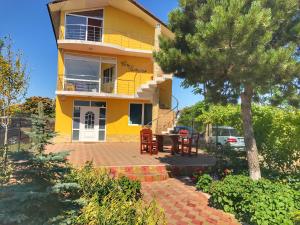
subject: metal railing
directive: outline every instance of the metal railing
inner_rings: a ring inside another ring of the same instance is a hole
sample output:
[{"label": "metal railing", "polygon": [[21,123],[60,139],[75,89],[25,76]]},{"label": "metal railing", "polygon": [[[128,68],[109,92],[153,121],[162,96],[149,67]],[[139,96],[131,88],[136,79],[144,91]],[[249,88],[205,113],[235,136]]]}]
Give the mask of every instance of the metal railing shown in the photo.
[{"label": "metal railing", "polygon": [[122,79],[120,78],[112,80],[112,82],[107,83],[103,83],[99,80],[84,80],[69,78],[64,77],[66,76],[58,76],[57,85],[57,91],[83,92],[102,93],[118,94],[129,95],[136,95],[138,89],[142,84],[142,78],[141,74],[135,74],[135,76],[131,79]]},{"label": "metal railing", "polygon": [[[172,96],[172,97],[175,102],[174,107],[173,107],[165,113],[160,115],[147,124],[146,123],[145,127],[150,127],[155,121],[158,125],[157,127],[160,127],[162,131],[167,131],[168,128],[172,128],[175,124],[178,116],[179,114],[179,102],[177,98],[173,95]],[[161,126],[159,126],[159,123],[163,123],[163,125]],[[171,120],[169,119],[171,116]]]},{"label": "metal railing", "polygon": [[67,24],[65,30],[65,39],[72,40],[82,40],[87,41],[102,42],[103,27],[89,25],[75,24]]},{"label": "metal railing", "polygon": [[102,42],[116,45],[128,48],[136,49],[151,50],[151,52],[154,48],[154,36],[149,35],[144,35],[138,32],[123,32],[123,31],[106,28],[104,29],[103,27],[87,25],[79,24],[69,24],[65,26],[65,31],[63,34],[61,31],[61,38],[68,40],[80,40],[85,41]]}]

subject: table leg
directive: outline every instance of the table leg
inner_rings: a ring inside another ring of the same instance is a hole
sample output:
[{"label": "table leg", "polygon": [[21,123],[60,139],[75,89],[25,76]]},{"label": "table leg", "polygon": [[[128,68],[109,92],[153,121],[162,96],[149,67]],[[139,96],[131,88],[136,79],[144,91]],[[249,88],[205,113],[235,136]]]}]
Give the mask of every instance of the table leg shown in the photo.
[{"label": "table leg", "polygon": [[171,154],[174,155],[176,151],[177,154],[178,152],[178,137],[173,137],[171,138],[172,140]]},{"label": "table leg", "polygon": [[163,138],[164,137],[160,136],[155,137],[157,138],[158,150],[158,151],[163,152],[164,151],[163,146]]}]

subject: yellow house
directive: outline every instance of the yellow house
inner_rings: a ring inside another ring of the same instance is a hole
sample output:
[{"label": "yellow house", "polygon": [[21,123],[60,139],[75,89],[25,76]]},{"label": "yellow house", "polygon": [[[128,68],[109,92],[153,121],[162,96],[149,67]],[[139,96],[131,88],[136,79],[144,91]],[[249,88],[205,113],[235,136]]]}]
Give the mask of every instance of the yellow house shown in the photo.
[{"label": "yellow house", "polygon": [[58,134],[55,142],[73,142],[77,141],[88,142],[106,141],[111,142],[122,142],[139,141],[139,132],[143,126],[152,126],[152,130],[157,133],[165,131],[174,125],[174,113],[172,109],[172,75],[163,74],[158,65],[154,62],[152,52],[159,49],[158,38],[161,34],[168,37],[173,36],[165,24],[133,0],[57,0],[48,4],[49,13],[57,42],[58,54],[58,64],[56,98],[56,116],[55,129]]}]

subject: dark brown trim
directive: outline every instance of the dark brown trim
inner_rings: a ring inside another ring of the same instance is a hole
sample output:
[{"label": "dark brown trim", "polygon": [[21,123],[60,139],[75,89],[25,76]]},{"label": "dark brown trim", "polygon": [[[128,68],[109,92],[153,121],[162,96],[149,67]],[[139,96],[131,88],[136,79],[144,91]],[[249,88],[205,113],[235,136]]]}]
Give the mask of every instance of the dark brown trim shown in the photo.
[{"label": "dark brown trim", "polygon": [[[141,10],[148,15],[157,21],[161,24],[168,29],[169,29],[166,23],[165,23],[158,18],[152,13],[143,6],[140,4],[135,0],[127,0]],[[53,1],[49,3],[48,4],[49,7],[49,4],[54,4],[66,1],[68,0],[55,0]]]},{"label": "dark brown trim", "polygon": [[57,48],[58,48],[57,38],[54,25],[53,22],[50,10],[50,6],[49,5],[53,3],[48,3],[47,6],[48,12],[50,19],[52,27],[53,33],[55,37],[55,40]]},{"label": "dark brown trim", "polygon": [[145,8],[140,4],[134,0],[127,0],[131,3],[137,7],[151,17],[160,23],[168,29],[169,29],[167,25],[168,24],[166,24],[158,18],[155,15]]}]

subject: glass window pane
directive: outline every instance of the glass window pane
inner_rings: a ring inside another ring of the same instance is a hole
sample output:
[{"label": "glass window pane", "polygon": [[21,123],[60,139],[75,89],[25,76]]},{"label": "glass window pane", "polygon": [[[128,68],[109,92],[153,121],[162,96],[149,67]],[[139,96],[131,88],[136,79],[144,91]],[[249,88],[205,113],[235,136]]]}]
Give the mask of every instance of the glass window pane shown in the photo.
[{"label": "glass window pane", "polygon": [[79,140],[79,130],[73,130],[73,135],[72,139],[75,140]]},{"label": "glass window pane", "polygon": [[104,141],[105,139],[105,131],[101,130],[99,132],[99,141]]},{"label": "glass window pane", "polygon": [[98,9],[100,10],[83,11],[79,12],[73,12],[72,14],[85,16],[99,18],[103,18],[103,9]]},{"label": "glass window pane", "polygon": [[86,28],[87,22],[87,18],[69,15],[67,15],[66,18],[66,26],[65,37],[66,39],[81,40],[85,40],[86,38],[86,32],[87,26]]},{"label": "glass window pane", "polygon": [[142,123],[142,104],[130,104],[130,108],[129,123],[132,124],[136,124],[141,125]]},{"label": "glass window pane", "polygon": [[90,102],[88,101],[80,101],[76,100],[75,102],[74,100],[74,106],[90,106]]},{"label": "glass window pane", "polygon": [[96,107],[106,107],[106,103],[104,102],[98,102],[92,101],[91,104],[91,106]]},{"label": "glass window pane", "polygon": [[106,118],[106,109],[104,108],[100,108],[100,118]]},{"label": "glass window pane", "polygon": [[99,122],[99,129],[105,129],[105,127],[106,121],[102,119],[100,119]]},{"label": "glass window pane", "polygon": [[151,125],[152,123],[152,104],[145,104],[144,107],[144,125]]},{"label": "glass window pane", "polygon": [[87,23],[87,18],[75,16],[73,15],[67,15],[66,18],[66,24],[68,25],[72,24],[75,25],[73,24],[80,25],[86,25]]},{"label": "glass window pane", "polygon": [[75,108],[74,106],[73,117],[80,117],[80,107],[76,106]]},{"label": "glass window pane", "polygon": [[71,58],[65,58],[65,77],[71,79],[79,79],[91,81],[98,81],[99,79],[99,70],[100,62],[94,59],[84,58],[86,59],[73,57]]},{"label": "glass window pane", "polygon": [[80,118],[74,118],[73,121],[73,129],[79,129],[80,122]]}]

